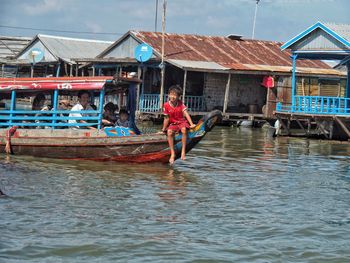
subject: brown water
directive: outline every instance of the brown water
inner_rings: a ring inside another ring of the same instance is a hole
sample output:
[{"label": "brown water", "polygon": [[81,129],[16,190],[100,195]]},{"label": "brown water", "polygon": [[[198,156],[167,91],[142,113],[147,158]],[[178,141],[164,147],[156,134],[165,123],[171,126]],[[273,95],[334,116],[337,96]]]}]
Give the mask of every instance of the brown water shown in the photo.
[{"label": "brown water", "polygon": [[350,170],[349,159],[350,145],[346,143],[290,138],[268,139],[262,129],[243,129],[216,127],[188,156],[187,161],[177,161],[173,167],[157,164],[148,165],[58,161],[32,158],[0,155],[0,187],[8,196],[0,198],[0,262],[215,262],[350,262]]}]

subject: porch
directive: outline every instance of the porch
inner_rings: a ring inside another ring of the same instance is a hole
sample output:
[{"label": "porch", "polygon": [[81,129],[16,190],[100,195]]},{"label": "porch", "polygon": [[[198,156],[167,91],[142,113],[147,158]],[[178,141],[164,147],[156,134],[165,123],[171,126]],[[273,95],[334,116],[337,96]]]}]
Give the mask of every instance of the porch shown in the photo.
[{"label": "porch", "polygon": [[[312,96],[294,96],[292,99],[292,105],[277,103],[275,115],[278,120],[280,125],[283,130],[278,135],[313,137],[319,137],[327,139],[331,139],[350,140],[350,125],[349,121],[350,117],[350,98],[338,97]],[[298,127],[298,131],[294,129]]]},{"label": "porch", "polygon": [[[141,94],[140,96],[139,107],[139,111],[142,113],[153,113],[161,111],[160,106],[160,94]],[[184,100],[184,104],[188,107],[188,111],[195,112],[201,112],[205,111],[204,102],[204,96],[186,96]],[[163,103],[167,101],[168,100],[168,96],[167,94],[163,96]]]},{"label": "porch", "polygon": [[292,99],[292,105],[277,103],[276,112],[280,112],[300,114],[301,113],[307,114],[328,115],[346,115],[350,114],[350,98],[340,97],[313,96],[294,96]]}]

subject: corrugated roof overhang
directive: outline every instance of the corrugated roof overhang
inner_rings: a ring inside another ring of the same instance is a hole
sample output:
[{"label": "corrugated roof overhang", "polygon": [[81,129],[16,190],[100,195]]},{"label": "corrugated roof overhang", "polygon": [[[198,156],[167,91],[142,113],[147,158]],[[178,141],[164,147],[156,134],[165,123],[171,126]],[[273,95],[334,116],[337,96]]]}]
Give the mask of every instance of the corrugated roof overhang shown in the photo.
[{"label": "corrugated roof overhang", "polygon": [[200,61],[182,60],[172,59],[168,59],[165,61],[175,66],[185,70],[196,71],[214,72],[225,73],[229,73],[229,68],[226,67],[219,64],[215,62]]}]

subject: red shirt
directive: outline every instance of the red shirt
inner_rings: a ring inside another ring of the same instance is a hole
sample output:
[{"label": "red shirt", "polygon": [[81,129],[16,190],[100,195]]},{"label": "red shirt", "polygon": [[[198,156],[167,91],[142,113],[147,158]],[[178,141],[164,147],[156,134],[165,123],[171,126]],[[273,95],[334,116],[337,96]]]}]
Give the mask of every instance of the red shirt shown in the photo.
[{"label": "red shirt", "polygon": [[176,107],[173,107],[171,103],[170,102],[166,102],[164,105],[164,115],[168,115],[169,117],[170,124],[180,123],[187,120],[184,117],[183,112],[188,109],[187,108],[182,102],[183,101],[178,100],[177,103]]}]

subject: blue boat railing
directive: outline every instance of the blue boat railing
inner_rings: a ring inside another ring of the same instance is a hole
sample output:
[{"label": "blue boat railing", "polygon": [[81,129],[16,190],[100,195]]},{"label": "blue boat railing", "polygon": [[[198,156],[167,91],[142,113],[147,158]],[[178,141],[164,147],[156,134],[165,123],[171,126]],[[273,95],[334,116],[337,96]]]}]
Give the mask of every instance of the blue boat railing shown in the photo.
[{"label": "blue boat railing", "polygon": [[289,105],[284,105],[279,102],[276,106],[276,111],[279,112],[301,113],[310,114],[314,114],[337,115],[345,115],[350,114],[350,98],[338,97],[311,96],[295,96],[295,106]]},{"label": "blue boat railing", "polygon": [[[160,94],[143,94],[140,96],[139,107],[139,111],[142,112],[158,112],[160,111],[159,107],[160,103]],[[184,102],[187,107],[189,111],[196,112],[204,111],[204,100],[203,96],[185,96],[185,98]],[[165,102],[168,100],[168,96],[166,93],[163,98],[163,102]]]},{"label": "blue boat railing", "polygon": [[[97,126],[101,124],[101,116],[99,111],[95,110],[81,111],[59,110],[42,111],[20,110],[0,110],[0,128],[6,127],[17,126],[26,128],[27,127],[50,128],[59,128],[78,127]],[[68,117],[70,113],[77,114],[89,114],[89,116]],[[68,120],[82,120],[88,123],[83,123],[79,122],[75,123],[69,123]]]}]

